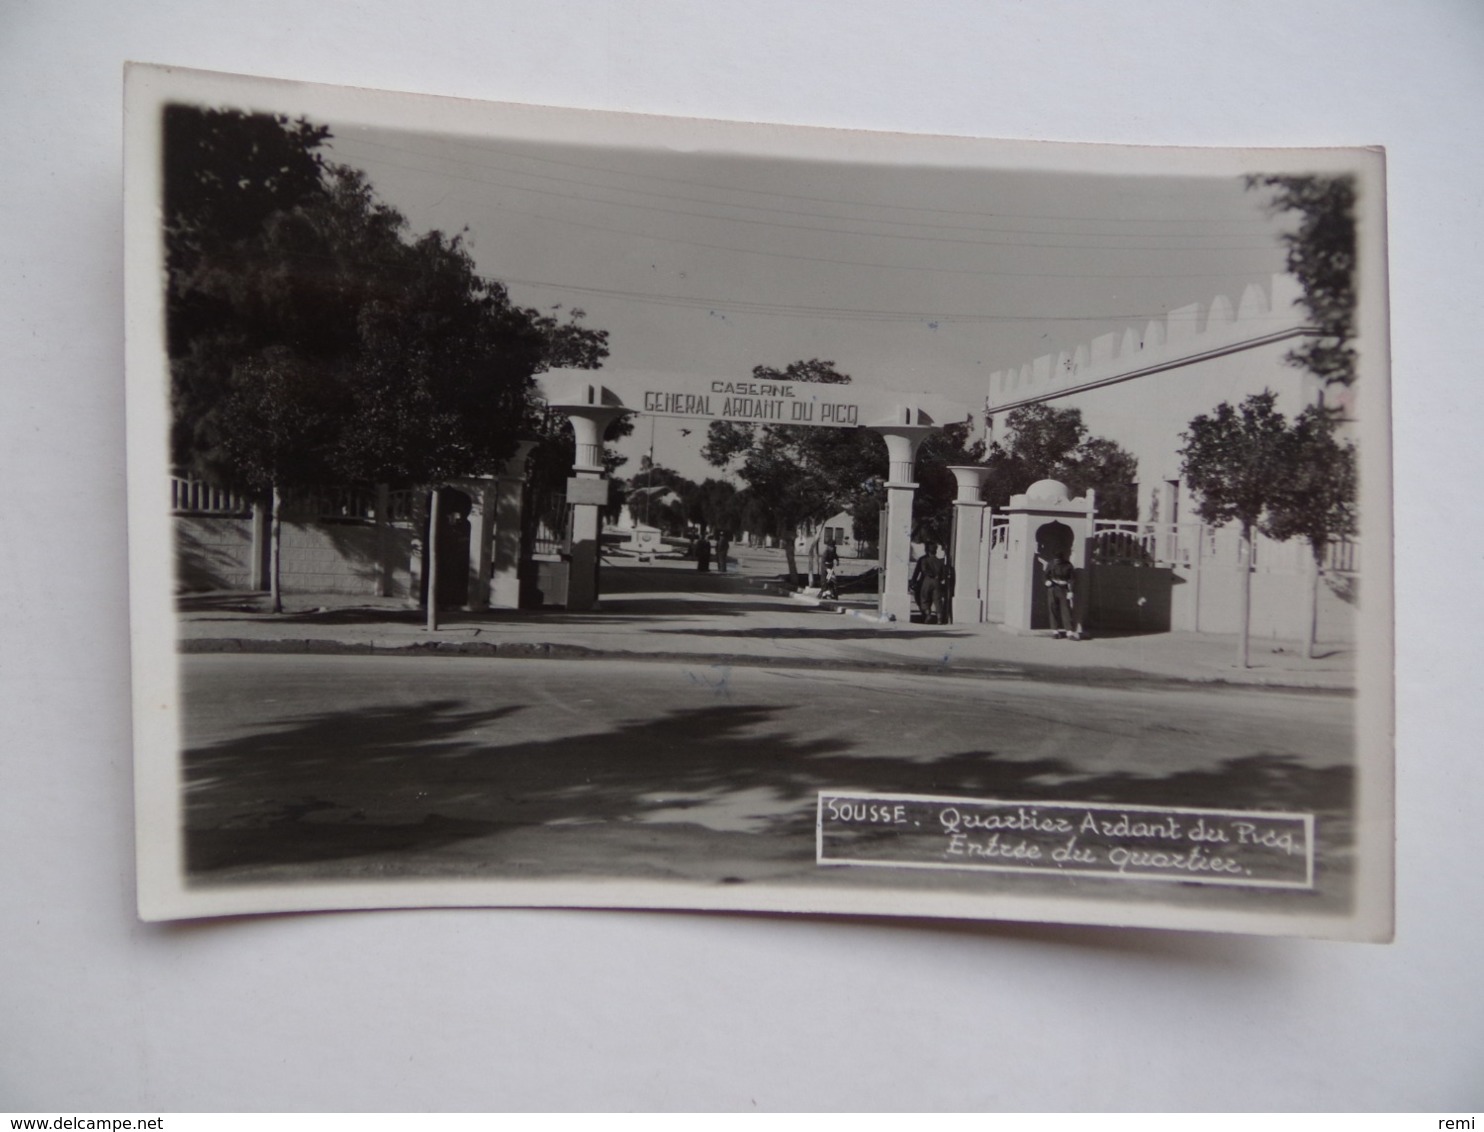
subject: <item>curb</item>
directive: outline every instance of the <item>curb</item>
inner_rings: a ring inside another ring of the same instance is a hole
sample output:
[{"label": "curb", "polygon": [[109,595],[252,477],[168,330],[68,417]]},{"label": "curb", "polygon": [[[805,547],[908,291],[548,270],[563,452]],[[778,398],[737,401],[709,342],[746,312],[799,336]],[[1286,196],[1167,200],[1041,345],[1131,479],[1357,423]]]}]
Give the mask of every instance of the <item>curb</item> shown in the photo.
[{"label": "curb", "polygon": [[1219,675],[1175,675],[1111,666],[1074,667],[1029,663],[896,660],[869,661],[822,657],[784,657],[747,654],[702,654],[690,652],[641,652],[599,649],[564,643],[460,641],[434,641],[392,645],[321,639],[196,638],[178,641],[179,654],[271,654],[565,660],[603,660],[636,663],[690,664],[707,667],[741,667],[873,672],[902,672],[958,678],[991,678],[1105,686],[1136,684],[1192,688],[1256,689],[1354,696],[1355,688],[1264,679],[1232,680]]}]

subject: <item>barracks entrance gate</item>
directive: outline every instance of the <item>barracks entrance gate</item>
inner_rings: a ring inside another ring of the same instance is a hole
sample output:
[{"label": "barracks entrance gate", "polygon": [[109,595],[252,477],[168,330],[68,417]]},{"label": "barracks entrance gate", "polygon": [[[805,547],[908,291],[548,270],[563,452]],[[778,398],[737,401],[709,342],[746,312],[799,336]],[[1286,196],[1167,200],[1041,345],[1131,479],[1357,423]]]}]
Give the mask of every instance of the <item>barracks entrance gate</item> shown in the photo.
[{"label": "barracks entrance gate", "polygon": [[[657,415],[708,421],[842,428],[870,428],[883,436],[888,449],[887,507],[881,536],[884,576],[880,613],[904,622],[910,620],[909,572],[915,457],[922,440],[946,424],[966,419],[968,414],[943,399],[859,389],[854,386],[799,382],[717,379],[648,373],[558,369],[541,376],[550,407],[567,415],[576,435],[576,462],[567,497],[572,513],[567,609],[588,610],[597,607],[601,512],[609,498],[602,460],[602,439],[611,422],[625,415]],[[978,559],[978,524],[956,523],[966,546],[953,548],[954,561]],[[974,536],[972,551],[966,541]]]}]

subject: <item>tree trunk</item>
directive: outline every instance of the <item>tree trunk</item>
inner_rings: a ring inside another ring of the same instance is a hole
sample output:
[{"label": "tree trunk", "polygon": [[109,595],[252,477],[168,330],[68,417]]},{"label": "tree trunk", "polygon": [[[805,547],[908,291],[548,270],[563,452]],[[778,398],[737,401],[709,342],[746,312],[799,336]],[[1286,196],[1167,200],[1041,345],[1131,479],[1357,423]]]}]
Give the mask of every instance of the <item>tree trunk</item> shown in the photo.
[{"label": "tree trunk", "polygon": [[1312,571],[1309,598],[1305,652],[1305,657],[1312,660],[1315,656],[1317,643],[1318,611],[1322,566],[1323,546],[1313,547]]},{"label": "tree trunk", "polygon": [[1249,667],[1249,642],[1251,595],[1252,557],[1252,528],[1244,524],[1241,537],[1241,583],[1239,613],[1240,623],[1239,646],[1239,666],[1244,669]]},{"label": "tree trunk", "polygon": [[786,564],[790,586],[798,586],[798,579],[797,563],[795,551],[796,532],[793,524],[783,524],[782,530],[786,559]]},{"label": "tree trunk", "polygon": [[282,537],[282,490],[276,481],[272,486],[270,532],[270,543],[269,584],[272,612],[279,615],[283,612],[281,585]]},{"label": "tree trunk", "polygon": [[392,549],[389,513],[390,507],[390,492],[389,485],[383,483],[376,486],[375,521],[377,556],[378,595],[382,597],[391,597],[393,593],[393,582],[394,568],[392,560]]},{"label": "tree trunk", "polygon": [[426,540],[424,554],[424,563],[426,574],[427,631],[433,632],[438,630],[438,537],[441,519],[440,492],[436,487],[430,496],[428,533]]}]

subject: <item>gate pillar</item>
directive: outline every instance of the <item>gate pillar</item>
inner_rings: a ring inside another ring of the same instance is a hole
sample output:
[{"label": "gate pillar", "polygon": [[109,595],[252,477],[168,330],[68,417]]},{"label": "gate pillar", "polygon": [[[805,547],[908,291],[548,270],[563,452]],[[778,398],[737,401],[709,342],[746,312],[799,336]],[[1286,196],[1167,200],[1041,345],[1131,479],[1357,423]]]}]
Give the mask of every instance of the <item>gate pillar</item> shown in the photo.
[{"label": "gate pillar", "polygon": [[519,573],[522,556],[523,513],[525,494],[526,462],[537,441],[527,440],[518,443],[515,453],[506,462],[495,481],[492,505],[493,533],[488,591],[490,607],[498,609],[518,609],[520,585]]},{"label": "gate pillar", "polygon": [[1069,498],[1068,488],[1057,480],[1039,480],[1023,494],[1013,496],[1004,512],[1008,518],[1004,619],[1003,628],[1013,632],[1027,632],[1049,626],[1044,589],[1043,567],[1038,559],[1063,552],[1078,570],[1078,582],[1074,594],[1073,621],[1080,627],[1084,620],[1087,589],[1084,583],[1087,547],[1094,528],[1095,496],[1091,491],[1079,499]]},{"label": "gate pillar", "polygon": [[909,589],[913,500],[917,486],[914,480],[916,453],[924,438],[939,430],[927,415],[914,408],[901,408],[895,420],[870,426],[884,437],[888,449],[889,463],[885,525],[880,534],[884,572],[880,609],[880,616],[903,622],[911,621],[911,597]]},{"label": "gate pillar", "polygon": [[954,575],[951,620],[959,624],[982,623],[985,619],[985,601],[980,585],[980,564],[987,535],[986,524],[987,506],[980,497],[989,469],[981,466],[950,466],[949,471],[954,475],[957,486],[957,497],[954,503],[954,544],[950,551]]},{"label": "gate pillar", "polygon": [[573,477],[568,481],[568,501],[571,512],[571,546],[569,563],[567,610],[588,611],[597,608],[599,595],[598,571],[600,558],[601,510],[607,502],[608,483],[602,460],[604,434],[611,423],[630,412],[611,391],[595,385],[586,385],[577,403],[552,403],[550,407],[568,416],[576,437],[576,458]]},{"label": "gate pillar", "polygon": [[470,509],[467,517],[470,525],[470,540],[467,562],[468,571],[466,609],[478,611],[489,608],[488,580],[490,568],[496,482],[492,477],[480,476],[454,481],[470,497]]}]

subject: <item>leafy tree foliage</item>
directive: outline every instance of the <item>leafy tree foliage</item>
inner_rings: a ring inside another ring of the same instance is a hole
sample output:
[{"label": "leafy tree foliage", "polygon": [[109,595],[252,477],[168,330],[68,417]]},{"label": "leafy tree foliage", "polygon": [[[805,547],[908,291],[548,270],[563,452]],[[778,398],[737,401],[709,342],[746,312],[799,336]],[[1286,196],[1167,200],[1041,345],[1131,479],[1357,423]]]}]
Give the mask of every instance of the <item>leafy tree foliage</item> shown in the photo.
[{"label": "leafy tree foliage", "polygon": [[1276,395],[1270,391],[1248,396],[1237,409],[1224,401],[1209,415],[1195,417],[1182,437],[1182,475],[1198,498],[1197,513],[1206,522],[1218,526],[1234,522],[1240,525],[1243,551],[1240,615],[1239,664],[1248,667],[1252,536],[1267,512],[1283,495],[1294,447],[1286,418],[1275,409]]},{"label": "leafy tree foliage", "polygon": [[701,484],[687,481],[683,488],[683,510],[687,523],[704,534],[710,534],[723,527],[730,529],[737,490],[734,484],[708,476]]},{"label": "leafy tree foliage", "polygon": [[1317,560],[1322,559],[1329,543],[1335,538],[1355,535],[1357,531],[1355,446],[1337,439],[1335,421],[1322,407],[1312,406],[1298,414],[1286,436],[1282,453],[1283,479],[1270,502],[1261,530],[1278,541],[1301,537],[1309,544]]},{"label": "leafy tree foliage", "polygon": [[649,462],[646,456],[640,471],[624,485],[625,501],[635,519],[671,534],[682,533],[688,521],[688,504],[697,488],[695,483],[671,468]]},{"label": "leafy tree foliage", "polygon": [[1022,493],[1040,479],[1055,479],[1065,484],[1073,496],[1096,491],[1099,515],[1109,519],[1137,519],[1137,459],[1110,439],[1090,436],[1078,408],[1061,409],[1041,403],[1016,408],[1007,415],[1008,442],[992,444],[986,462],[991,470],[986,489],[988,501],[997,506],[1007,506],[1012,495]]},{"label": "leafy tree foliage", "polygon": [[1248,396],[1237,409],[1224,401],[1209,415],[1195,417],[1182,437],[1182,474],[1198,498],[1197,513],[1206,522],[1218,526],[1236,521],[1247,535],[1254,531],[1279,492],[1290,444],[1286,417],[1276,410],[1276,394],[1266,391]]},{"label": "leafy tree foliage", "polygon": [[[220,481],[242,483],[241,443],[224,448],[224,439],[239,431],[232,409],[244,403],[239,387],[265,371],[254,362],[273,351],[278,370],[317,384],[314,400],[332,410],[339,429],[331,439],[305,433],[303,444],[321,444],[320,473],[342,481],[412,484],[492,470],[510,453],[517,434],[535,424],[531,377],[555,361],[593,366],[606,354],[606,334],[512,305],[503,285],[480,278],[460,239],[435,232],[409,239],[401,214],[378,200],[362,173],[320,162],[318,189],[305,192],[297,181],[292,205],[263,213],[256,230],[230,239],[242,226],[202,236],[212,218],[229,209],[219,198],[241,194],[260,211],[270,200],[250,181],[265,117],[213,110],[212,155],[222,156],[226,122],[243,122],[244,172],[234,179],[220,171],[185,199],[200,209],[167,228],[167,244],[180,249],[170,283],[185,313],[172,364],[176,459]],[[287,140],[318,144],[325,135],[302,124]],[[285,353],[297,360],[285,371]]]},{"label": "leafy tree foliage", "polygon": [[1316,645],[1319,577],[1330,541],[1357,533],[1356,492],[1357,481],[1356,454],[1353,444],[1337,440],[1335,418],[1322,407],[1312,406],[1299,413],[1287,433],[1282,455],[1283,479],[1270,502],[1260,529],[1270,537],[1281,541],[1301,537],[1310,547],[1313,563],[1305,646],[1307,655],[1313,657]]},{"label": "leafy tree foliage", "polygon": [[164,229],[168,274],[167,312],[173,418],[172,449],[177,463],[222,484],[280,498],[283,489],[353,481],[411,486],[498,469],[520,436],[547,425],[533,397],[533,375],[554,364],[596,366],[607,353],[606,333],[581,326],[581,311],[566,316],[516,307],[502,284],[479,277],[459,235],[410,235],[401,213],[379,200],[363,173],[324,159],[327,128],[278,116],[173,105],[165,111]]},{"label": "leafy tree foliage", "polygon": [[[717,468],[732,465],[749,490],[748,506],[764,517],[767,531],[783,541],[790,575],[797,575],[794,544],[800,524],[822,520],[858,500],[866,485],[886,466],[885,444],[877,434],[865,429],[841,429],[786,425],[757,425],[712,421],[702,455]],[[757,380],[849,384],[850,376],[839,372],[832,361],[815,359],[791,363],[782,370],[759,365],[752,372]]]},{"label": "leafy tree foliage", "polygon": [[950,425],[926,438],[918,449],[914,472],[918,487],[914,499],[913,529],[917,540],[947,546],[949,538],[953,500],[957,498],[957,480],[949,469],[953,465],[977,465],[984,462],[986,453],[983,441],[970,441],[971,424],[965,422]]},{"label": "leafy tree foliage", "polygon": [[1355,352],[1352,346],[1355,299],[1354,273],[1356,265],[1355,182],[1352,176],[1325,177],[1310,175],[1257,175],[1246,178],[1248,187],[1273,190],[1269,207],[1274,212],[1296,212],[1300,215],[1299,228],[1282,236],[1287,250],[1287,270],[1298,279],[1304,291],[1300,301],[1319,335],[1288,354],[1288,361],[1319,376],[1327,384],[1350,385],[1355,379]]}]

